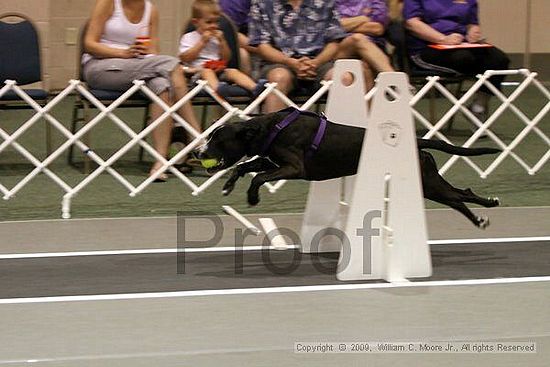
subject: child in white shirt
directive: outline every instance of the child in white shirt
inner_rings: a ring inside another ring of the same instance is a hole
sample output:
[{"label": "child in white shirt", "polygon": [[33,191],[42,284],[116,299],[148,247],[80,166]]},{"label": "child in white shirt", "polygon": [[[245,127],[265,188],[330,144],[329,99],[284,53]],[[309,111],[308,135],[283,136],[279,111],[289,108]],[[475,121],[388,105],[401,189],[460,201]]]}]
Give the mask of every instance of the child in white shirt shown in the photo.
[{"label": "child in white shirt", "polygon": [[234,83],[249,91],[255,97],[264,89],[265,80],[261,80],[257,83],[251,78],[240,70],[232,68],[225,68],[223,61],[228,61],[231,56],[231,51],[226,41],[222,31],[218,28],[218,23],[221,12],[219,6],[215,0],[195,0],[192,7],[192,19],[191,21],[197,30],[186,33],[180,38],[179,53],[179,58],[186,65],[191,67],[191,70],[196,72],[202,79],[206,80],[213,89],[219,92],[223,84],[220,83],[220,79]]}]

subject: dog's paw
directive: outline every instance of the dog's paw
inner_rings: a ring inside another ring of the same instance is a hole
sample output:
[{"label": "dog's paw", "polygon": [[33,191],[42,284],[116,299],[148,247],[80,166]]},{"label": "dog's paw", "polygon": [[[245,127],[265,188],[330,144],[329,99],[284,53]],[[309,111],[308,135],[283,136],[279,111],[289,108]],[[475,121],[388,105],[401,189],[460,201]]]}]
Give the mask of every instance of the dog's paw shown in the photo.
[{"label": "dog's paw", "polygon": [[223,187],[222,190],[222,195],[225,196],[229,195],[233,190],[235,186],[234,183],[228,182],[226,182]]},{"label": "dog's paw", "polygon": [[249,205],[252,206],[256,206],[260,201],[259,196],[258,194],[248,193],[248,200],[247,200]]},{"label": "dog's paw", "polygon": [[489,218],[487,217],[477,217],[477,226],[481,229],[486,229],[490,224]]},{"label": "dog's paw", "polygon": [[500,205],[500,201],[498,197],[489,197],[488,200],[492,202],[495,207]]}]

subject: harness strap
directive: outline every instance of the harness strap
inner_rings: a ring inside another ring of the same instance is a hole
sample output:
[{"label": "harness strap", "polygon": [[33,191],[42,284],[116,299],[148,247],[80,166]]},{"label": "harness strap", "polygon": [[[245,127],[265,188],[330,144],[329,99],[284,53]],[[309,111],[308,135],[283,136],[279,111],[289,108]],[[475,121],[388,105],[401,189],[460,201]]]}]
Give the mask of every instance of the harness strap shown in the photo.
[{"label": "harness strap", "polygon": [[309,150],[307,151],[306,156],[307,159],[310,159],[313,155],[319,148],[320,143],[324,136],[326,130],[327,124],[327,120],[325,116],[321,114],[320,119],[320,121],[318,129]]},{"label": "harness strap", "polygon": [[282,130],[289,125],[298,118],[300,114],[300,110],[294,108],[294,111],[289,114],[280,122],[274,126],[264,144],[262,151],[262,155],[265,155],[271,146],[273,142],[281,130]]},{"label": "harness strap", "polygon": [[314,153],[318,150],[325,133],[327,125],[327,118],[323,115],[320,116],[314,113],[307,111],[301,111],[297,109],[293,108],[289,108],[288,110],[292,109],[292,111],[280,122],[275,125],[270,132],[266,140],[261,154],[264,155],[267,153],[273,142],[279,133],[285,128],[293,122],[302,114],[304,114],[319,117],[320,121],[319,126],[312,143],[309,149],[306,153],[306,158],[310,159]]}]

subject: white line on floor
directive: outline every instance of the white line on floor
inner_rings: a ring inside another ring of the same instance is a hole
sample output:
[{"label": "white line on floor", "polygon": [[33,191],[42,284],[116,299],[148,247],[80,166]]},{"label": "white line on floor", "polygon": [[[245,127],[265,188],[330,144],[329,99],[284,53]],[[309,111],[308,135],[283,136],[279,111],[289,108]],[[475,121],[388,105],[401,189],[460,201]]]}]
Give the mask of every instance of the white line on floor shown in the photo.
[{"label": "white line on floor", "polygon": [[[183,252],[188,253],[224,252],[238,251],[240,248],[232,247],[207,247],[205,248],[184,248],[180,249],[172,248],[148,249],[124,250],[87,251],[71,252],[30,253],[8,254],[0,255],[0,260],[5,259],[20,259],[37,258],[60,257],[96,256],[115,255],[126,255],[149,254],[159,254]],[[266,248],[262,246],[241,246],[242,251],[259,251]],[[269,246],[269,250],[275,250],[274,246]],[[298,248],[295,246],[289,246],[289,249],[293,249]]]},{"label": "white line on floor", "polygon": [[374,283],[350,284],[298,286],[232,289],[203,290],[142,293],[114,294],[85,295],[77,296],[60,296],[4,299],[0,299],[0,305],[13,304],[48,303],[67,302],[96,301],[123,300],[164,298],[175,298],[209,296],[240,295],[258,294],[281,293],[311,292],[320,291],[342,291],[351,290],[416,288],[421,287],[460,286],[491,285],[543,282],[550,282],[550,276],[544,276],[540,277],[501,278],[491,279],[452,280],[444,281],[425,281],[390,283]]},{"label": "white line on floor", "polygon": [[503,243],[530,242],[539,242],[550,241],[550,236],[540,236],[536,237],[518,237],[496,238],[490,238],[468,239],[457,239],[435,240],[428,240],[428,244],[433,245],[445,245],[468,244],[485,244]]},{"label": "white line on floor", "polygon": [[[5,254],[0,254],[0,260],[15,259],[48,258],[61,257],[97,256],[116,255],[162,254],[171,253],[177,253],[179,249],[173,248],[161,248],[157,249],[114,250],[92,251],[56,252],[19,253]],[[461,239],[437,240],[429,240],[427,244],[434,245],[450,245],[473,244],[493,244],[500,243],[505,244],[521,242],[539,242],[550,241],[550,236],[542,236],[540,237],[521,237],[499,238]],[[232,247],[181,248],[179,252],[192,253],[221,252],[229,252],[238,250],[247,251],[258,251],[265,248],[261,246],[244,246],[240,248],[236,248]],[[290,245],[288,249],[296,249],[297,246]],[[271,245],[268,249],[274,249]]]}]

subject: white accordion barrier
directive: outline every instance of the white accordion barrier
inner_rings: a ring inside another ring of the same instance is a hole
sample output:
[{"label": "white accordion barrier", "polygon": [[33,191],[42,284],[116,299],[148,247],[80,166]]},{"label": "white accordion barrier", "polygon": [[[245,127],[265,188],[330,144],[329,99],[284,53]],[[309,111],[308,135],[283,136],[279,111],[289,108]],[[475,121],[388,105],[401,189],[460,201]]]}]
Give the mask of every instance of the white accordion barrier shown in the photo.
[{"label": "white accordion barrier", "polygon": [[[0,125],[0,161],[7,148],[11,147],[32,164],[35,168],[11,188],[6,187],[0,178],[0,191],[5,201],[11,199],[39,174],[44,174],[63,190],[62,207],[62,218],[70,218],[72,198],[84,189],[103,173],[107,173],[128,190],[129,195],[133,197],[145,190],[163,171],[169,170],[196,196],[201,194],[226,173],[221,171],[200,184],[194,183],[193,178],[183,174],[172,165],[200,145],[209,133],[234,117],[247,120],[269,94],[276,94],[286,105],[305,110],[309,109],[332,88],[333,81],[323,82],[320,88],[302,105],[298,106],[289,98],[277,90],[275,83],[267,84],[265,91],[243,109],[233,106],[214,92],[205,81],[200,81],[180,100],[172,106],[168,106],[146,87],[143,81],[135,80],[134,85],[107,107],[92,95],[81,81],[71,80],[66,88],[49,101],[46,106],[40,106],[13,81],[7,80],[0,89],[0,97],[9,91],[13,91],[36,112],[10,134]],[[428,77],[425,83],[409,101],[413,117],[420,126],[427,129],[425,138],[435,138],[450,141],[444,134],[444,129],[458,112],[467,117],[477,128],[463,145],[468,148],[484,134],[502,150],[487,169],[482,169],[467,157],[452,156],[442,165],[440,173],[444,174],[461,158],[482,178],[486,178],[508,157],[514,159],[530,176],[540,170],[550,158],[550,138],[539,128],[550,109],[550,92],[537,78],[537,73],[522,69],[518,70],[489,71],[477,76],[477,81],[458,99],[441,82],[439,76]],[[194,140],[169,160],[161,157],[145,139],[168,115],[194,136]],[[224,110],[224,115],[200,135],[176,112],[184,103],[191,100],[202,91],[208,93]],[[164,109],[164,113],[140,132],[135,132],[128,124],[115,114],[118,106],[139,91]],[[130,150],[139,145],[153,157],[165,163],[163,168],[137,185],[133,184],[112,166]],[[45,119],[49,125],[63,135],[66,140],[42,161],[16,140],[41,119]],[[104,158],[95,153],[93,149],[85,144],[83,137],[104,119],[108,119],[130,137],[129,141],[109,157]],[[79,94],[100,112],[74,134],[64,127],[69,125],[58,120],[50,113],[54,107],[73,94]],[[73,144],[98,165],[95,169],[74,186],[48,168],[58,158]],[[481,121],[468,110],[467,104],[482,85],[489,88],[495,95],[500,104],[485,121]],[[429,97],[429,92],[437,91],[453,105],[436,121],[430,121],[418,111],[418,102]],[[491,129],[501,115],[509,110],[525,125],[510,144],[506,144]],[[533,167],[526,163],[514,150],[530,132],[538,135],[546,150]],[[545,100],[544,105],[534,118],[528,118],[514,102],[529,87],[537,88]],[[497,74],[517,77],[521,79],[513,92],[507,96],[490,84],[489,78]],[[273,194],[286,183],[281,181],[272,185],[266,185]],[[363,100],[370,101],[377,92],[376,86],[364,96]]]}]

